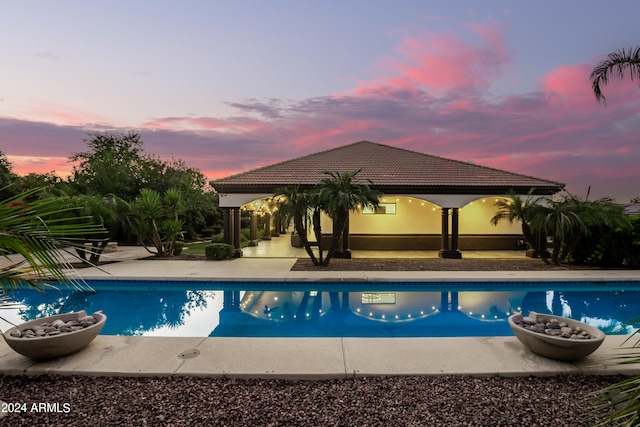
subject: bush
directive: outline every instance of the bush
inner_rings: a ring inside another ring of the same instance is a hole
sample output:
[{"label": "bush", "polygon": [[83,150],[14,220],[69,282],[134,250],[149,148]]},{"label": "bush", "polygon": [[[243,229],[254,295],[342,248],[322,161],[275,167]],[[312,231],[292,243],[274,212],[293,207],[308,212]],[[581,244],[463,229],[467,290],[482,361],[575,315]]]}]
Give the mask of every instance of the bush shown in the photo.
[{"label": "bush", "polygon": [[571,260],[576,264],[584,264],[593,266],[606,268],[625,267],[636,268],[640,267],[640,217],[636,216],[630,218],[631,227],[614,229],[606,226],[602,226],[590,227],[589,233],[581,237],[579,242],[570,254]]},{"label": "bush", "polygon": [[203,229],[202,229],[200,234],[204,237],[209,237],[213,235],[214,233],[214,229],[210,228],[205,228]]},{"label": "bush", "polygon": [[221,260],[230,259],[235,256],[235,249],[233,246],[223,243],[213,243],[205,246],[205,254],[207,259],[212,260]]},{"label": "bush", "polygon": [[211,236],[211,243],[224,243],[224,238],[223,234],[219,233]]},{"label": "bush", "polygon": [[184,247],[184,242],[176,242],[174,246],[173,256],[174,255],[176,256],[181,255]]}]

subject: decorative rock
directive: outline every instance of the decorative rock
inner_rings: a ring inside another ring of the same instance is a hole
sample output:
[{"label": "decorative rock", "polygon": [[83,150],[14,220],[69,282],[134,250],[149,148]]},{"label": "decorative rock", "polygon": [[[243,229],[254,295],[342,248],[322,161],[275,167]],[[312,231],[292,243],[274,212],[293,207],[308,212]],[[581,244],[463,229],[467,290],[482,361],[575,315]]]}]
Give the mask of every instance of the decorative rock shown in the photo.
[{"label": "decorative rock", "polygon": [[[524,317],[518,313],[510,316],[508,320],[509,325],[516,336],[529,350],[543,356],[559,360],[577,360],[590,354],[598,348],[605,338],[605,334],[597,328],[573,319],[550,315],[546,315],[530,312],[528,317]],[[535,327],[542,322],[545,330],[539,330]]]},{"label": "decorative rock", "polygon": [[11,336],[18,338],[28,338],[54,336],[63,333],[69,333],[81,330],[97,324],[97,319],[93,316],[84,315],[75,320],[64,321],[57,319],[51,323],[46,322],[36,326],[22,330],[23,331],[17,330],[11,331]]},{"label": "decorative rock", "polygon": [[547,319],[542,316],[540,316],[536,319],[528,317],[524,317],[520,320],[513,323],[532,332],[543,333],[547,335],[558,337],[567,338],[567,339],[580,337],[580,339],[594,339],[595,337],[584,331],[581,327],[577,326],[573,328],[568,325],[567,322],[561,322],[554,318]]},{"label": "decorative rock", "polygon": [[42,360],[65,356],[76,352],[88,345],[100,332],[106,321],[106,316],[99,311],[88,317],[85,311],[78,312],[56,315],[30,321],[12,328],[4,333],[5,342],[16,352],[33,359]]}]

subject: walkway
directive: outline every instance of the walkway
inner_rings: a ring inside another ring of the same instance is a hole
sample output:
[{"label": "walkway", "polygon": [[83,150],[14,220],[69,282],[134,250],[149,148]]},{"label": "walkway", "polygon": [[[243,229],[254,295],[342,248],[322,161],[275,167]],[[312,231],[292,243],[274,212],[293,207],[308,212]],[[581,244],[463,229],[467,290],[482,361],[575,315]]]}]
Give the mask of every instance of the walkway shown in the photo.
[{"label": "walkway", "polygon": [[[182,338],[105,336],[100,335],[82,352],[56,360],[41,362],[32,361],[12,351],[4,342],[0,342],[0,373],[16,375],[26,374],[137,375],[149,376],[172,375],[321,379],[379,375],[431,375],[460,374],[485,376],[504,375],[605,374],[639,374],[640,369],[633,366],[622,367],[609,364],[609,357],[615,353],[626,337],[609,335],[601,348],[584,360],[572,363],[553,361],[528,352],[515,337],[433,338]],[[640,271],[591,271],[423,272],[290,272],[296,258],[289,257],[257,258],[258,253],[281,247],[281,251],[295,251],[286,247],[284,237],[280,237],[245,251],[244,258],[223,262],[199,261],[148,261],[136,259],[147,255],[142,249],[124,247],[103,257],[123,261],[103,266],[102,271],[94,268],[81,270],[84,278],[223,280],[271,280],[286,281],[361,280],[425,281],[488,280],[640,280]],[[383,255],[370,252],[354,252],[353,257]],[[496,256],[495,252],[475,255]],[[511,252],[511,256],[525,256],[521,253]],[[465,251],[464,256],[473,256]]]}]

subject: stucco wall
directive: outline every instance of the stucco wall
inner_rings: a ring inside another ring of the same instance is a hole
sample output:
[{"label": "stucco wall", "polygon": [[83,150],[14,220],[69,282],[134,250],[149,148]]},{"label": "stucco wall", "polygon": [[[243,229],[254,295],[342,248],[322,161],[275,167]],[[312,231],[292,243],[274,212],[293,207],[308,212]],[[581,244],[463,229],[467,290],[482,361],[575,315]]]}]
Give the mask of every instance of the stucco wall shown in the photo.
[{"label": "stucco wall", "polygon": [[[381,199],[381,203],[396,203],[396,213],[392,215],[380,214],[352,214],[350,218],[350,234],[380,234],[384,235],[403,234],[441,234],[441,207],[424,200],[400,196],[387,196]],[[490,224],[491,217],[496,213],[495,198],[485,198],[476,200],[459,210],[459,234],[505,234],[512,235],[521,233],[521,227],[519,223],[510,224],[504,221],[495,226]],[[325,232],[331,229],[331,221],[325,217],[322,226]]]}]

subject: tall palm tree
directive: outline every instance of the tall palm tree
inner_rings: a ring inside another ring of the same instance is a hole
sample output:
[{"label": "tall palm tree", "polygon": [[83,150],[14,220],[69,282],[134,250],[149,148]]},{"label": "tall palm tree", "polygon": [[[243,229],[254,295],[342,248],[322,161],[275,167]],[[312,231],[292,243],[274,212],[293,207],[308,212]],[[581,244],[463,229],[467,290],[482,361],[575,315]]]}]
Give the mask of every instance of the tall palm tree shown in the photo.
[{"label": "tall palm tree", "polygon": [[342,237],[349,217],[349,212],[356,211],[361,206],[367,206],[376,207],[381,193],[372,189],[366,184],[360,184],[356,183],[356,178],[360,170],[341,173],[325,171],[324,173],[329,176],[320,181],[316,188],[317,203],[320,207],[333,221],[333,229],[330,247],[327,255],[321,264],[325,266],[328,265],[333,253],[338,249],[340,237]]},{"label": "tall palm tree", "polygon": [[625,77],[625,72],[628,72],[631,80],[635,78],[640,78],[640,46],[627,50],[623,48],[609,54],[607,58],[598,64],[593,70],[590,76],[593,92],[598,102],[606,103],[606,99],[602,92],[602,87],[607,85],[611,77],[619,78],[621,79]]},{"label": "tall palm tree", "polygon": [[534,198],[532,188],[524,199],[518,194],[513,191],[508,192],[509,200],[500,199],[494,204],[498,209],[497,213],[491,218],[490,222],[495,226],[501,221],[505,220],[512,224],[515,220],[521,222],[523,236],[526,242],[534,251],[534,256],[542,258],[544,262],[548,264],[546,248],[546,242],[541,243],[541,228],[534,230],[532,223],[535,217],[540,210],[541,197]]}]

